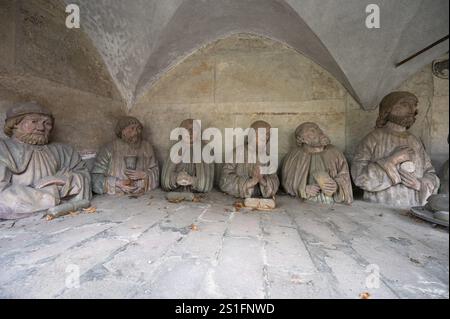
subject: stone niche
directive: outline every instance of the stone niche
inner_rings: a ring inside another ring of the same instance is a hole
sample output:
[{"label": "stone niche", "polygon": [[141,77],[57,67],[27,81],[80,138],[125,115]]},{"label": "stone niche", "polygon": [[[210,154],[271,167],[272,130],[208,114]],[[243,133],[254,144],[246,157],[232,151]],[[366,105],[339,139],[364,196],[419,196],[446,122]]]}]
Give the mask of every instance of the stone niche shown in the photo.
[{"label": "stone niche", "polygon": [[[261,37],[245,34],[239,34],[215,42],[199,50],[174,67],[157,81],[153,87],[143,96],[139,98],[130,113],[142,119],[151,134],[160,159],[165,158],[170,146],[169,136],[171,129],[175,127],[186,117],[201,119],[203,128],[213,126],[222,129],[226,127],[248,127],[255,119],[263,119],[279,129],[279,145],[280,161],[294,143],[293,133],[298,124],[307,121],[316,122],[347,157],[351,158],[357,144],[375,125],[378,109],[367,111],[363,110],[337,80],[321,67],[303,55],[280,43]],[[411,131],[417,136],[421,138],[438,169],[448,156],[447,136],[448,132],[448,81],[433,76],[430,63],[401,85],[397,90],[407,90],[417,95],[419,99],[419,117]]]},{"label": "stone niche", "polygon": [[[54,140],[70,143],[80,150],[97,150],[99,146],[112,138],[114,124],[119,115],[129,114],[140,118],[146,127],[145,135],[154,144],[159,161],[165,159],[172,143],[169,139],[170,130],[188,117],[202,120],[202,128],[217,127],[221,129],[228,127],[248,127],[255,119],[263,119],[279,129],[279,162],[294,143],[293,133],[298,124],[307,121],[316,122],[331,139],[334,144],[350,159],[358,142],[375,124],[378,110],[364,111],[336,79],[308,58],[281,43],[254,35],[238,34],[214,42],[200,49],[176,65],[159,79],[144,95],[137,98],[136,104],[127,110],[98,55],[86,39],[79,39],[88,49],[87,62],[92,63],[93,73],[77,66],[77,60],[67,60],[72,71],[70,79],[63,83],[49,70],[42,77],[32,69],[26,70],[21,58],[16,60],[19,65],[13,70],[0,69],[0,120],[4,119],[4,111],[12,102],[23,99],[35,99],[47,105],[56,114],[57,124]],[[431,65],[427,65],[396,89],[409,91],[419,96],[419,117],[411,131],[422,140],[438,170],[448,157],[448,81],[432,76]],[[42,56],[51,53],[51,46],[32,47]],[[95,73],[103,85],[94,90],[88,88],[88,84],[95,80]],[[0,49],[0,56],[10,56],[14,52]],[[65,48],[61,47],[55,54],[63,56]],[[9,40],[12,45],[24,36]],[[62,65],[56,64],[59,71]],[[42,57],[40,61],[48,61]]]},{"label": "stone niche", "polygon": [[[4,124],[4,111],[16,101],[27,100],[35,100],[47,106],[56,116],[56,124],[53,139],[59,142],[70,143],[80,151],[95,150],[103,143],[112,138],[115,119],[124,113],[123,103],[105,65],[97,50],[81,29],[66,29],[65,24],[65,11],[60,2],[40,0],[32,1],[0,1],[0,123]],[[1,128],[0,137],[5,137]]]}]

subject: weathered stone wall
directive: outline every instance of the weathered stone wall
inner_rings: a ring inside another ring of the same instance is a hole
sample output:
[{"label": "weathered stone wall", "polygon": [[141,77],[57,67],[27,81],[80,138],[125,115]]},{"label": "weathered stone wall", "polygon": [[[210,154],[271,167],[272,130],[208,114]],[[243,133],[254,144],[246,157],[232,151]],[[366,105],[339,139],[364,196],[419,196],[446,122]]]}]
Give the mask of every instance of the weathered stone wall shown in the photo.
[{"label": "weathered stone wall", "polygon": [[[80,150],[97,149],[99,145],[111,139],[113,126],[118,116],[123,114],[123,103],[98,52],[81,29],[66,29],[65,24],[65,10],[58,1],[35,0],[31,1],[0,1],[0,120],[3,124],[4,111],[16,101],[27,100],[35,100],[41,102],[54,112],[56,119],[56,126],[53,137],[53,140],[70,143]],[[0,137],[3,137],[3,130],[0,130]]]},{"label": "weathered stone wall", "polygon": [[[138,100],[130,113],[142,119],[146,127],[145,135],[154,143],[160,160],[165,158],[170,147],[169,132],[185,118],[190,117],[202,120],[202,127],[247,127],[255,119],[264,119],[279,129],[280,160],[294,143],[293,133],[297,125],[305,121],[316,121],[342,151],[350,158],[359,140],[374,126],[378,111],[363,111],[338,81],[322,68],[304,56],[277,42],[249,35],[237,35],[213,43],[198,51],[171,70],[156,83],[154,87]],[[113,127],[117,118],[125,113],[125,106],[108,76],[99,56],[82,33],[65,33],[64,37],[57,36],[63,27],[53,18],[32,14],[33,7],[6,6],[0,5],[0,34],[2,41],[0,48],[0,121],[3,117],[3,111],[15,101],[34,99],[46,104],[55,114],[57,121],[53,139],[73,144],[78,150],[95,149],[113,137]],[[429,64],[402,85],[399,89],[406,89],[416,94],[420,100],[418,121],[411,130],[421,137],[438,168],[448,156],[448,81],[433,77]],[[78,45],[60,43],[57,39],[66,39],[68,43],[71,36]],[[15,22],[12,18],[15,12],[21,18]],[[3,32],[10,27],[14,32]],[[31,23],[38,27],[26,27]]]},{"label": "weathered stone wall", "polygon": [[[379,110],[363,111],[341,85],[325,70],[302,55],[281,44],[258,37],[239,35],[221,40],[200,50],[170,71],[144,96],[138,102],[130,113],[141,118],[147,127],[161,159],[165,158],[170,147],[169,134],[183,119],[189,117],[202,120],[202,128],[213,126],[222,129],[226,127],[247,127],[256,119],[266,120],[279,130],[280,159],[294,143],[293,133],[297,125],[306,121],[316,121],[330,137],[333,143],[351,157],[358,142],[374,127]],[[426,66],[397,89],[410,91],[419,97],[419,117],[412,131],[423,140],[438,168],[448,156],[447,136],[448,132],[448,81],[434,77],[431,72],[431,65]]]},{"label": "weathered stone wall", "polygon": [[[110,140],[113,136],[113,130],[116,120],[119,116],[123,115],[122,103],[102,97],[86,92],[60,85],[40,78],[32,77],[24,77],[16,78],[8,77],[2,78],[0,75],[0,122],[4,124],[4,112],[8,108],[15,102],[26,100],[32,100],[40,102],[52,111],[56,120],[56,125],[53,132],[52,137],[54,141],[62,142],[72,144],[78,151],[92,151],[97,150],[100,145]],[[1,129],[0,137],[3,137],[3,129]]]}]

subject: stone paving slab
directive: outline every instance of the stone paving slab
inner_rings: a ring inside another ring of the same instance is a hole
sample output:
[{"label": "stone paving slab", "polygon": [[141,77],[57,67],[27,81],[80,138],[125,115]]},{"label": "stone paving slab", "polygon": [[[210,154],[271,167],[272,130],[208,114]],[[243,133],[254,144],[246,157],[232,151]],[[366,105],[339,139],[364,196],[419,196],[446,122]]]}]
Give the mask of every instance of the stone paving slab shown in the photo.
[{"label": "stone paving slab", "polygon": [[269,213],[234,207],[235,199],[216,191],[209,194],[199,202],[168,203],[165,199],[164,192],[158,190],[138,198],[98,196],[94,198],[93,204],[97,209],[96,213],[80,213],[48,221],[37,216],[15,221],[0,221],[0,298],[358,298],[361,293],[368,292],[372,298],[449,298],[449,231],[411,217],[407,212],[358,201],[351,206],[341,205],[328,206],[302,202],[298,199],[283,195],[277,197],[277,208]]}]

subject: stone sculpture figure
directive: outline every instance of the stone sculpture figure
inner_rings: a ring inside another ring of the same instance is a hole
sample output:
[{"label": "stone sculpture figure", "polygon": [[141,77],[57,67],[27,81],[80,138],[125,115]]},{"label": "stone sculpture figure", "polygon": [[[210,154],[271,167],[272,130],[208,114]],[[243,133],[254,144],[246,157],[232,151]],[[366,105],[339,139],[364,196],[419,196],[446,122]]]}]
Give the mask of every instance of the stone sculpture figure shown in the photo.
[{"label": "stone sculpture figure", "polygon": [[352,163],[351,172],[355,184],[364,190],[364,199],[368,201],[386,204],[395,207],[402,207],[421,206],[425,204],[428,197],[437,192],[439,185],[439,179],[421,141],[407,130],[415,123],[418,100],[416,96],[408,92],[392,92],[383,98],[379,107],[379,114],[376,124],[376,128],[365,137],[357,147]]},{"label": "stone sculpture figure", "polygon": [[[203,160],[199,163],[194,163],[193,158],[193,146],[195,141],[200,142],[201,136],[201,130],[197,123],[192,119],[185,119],[180,124],[180,128],[186,129],[189,133],[189,140],[183,139],[180,141],[184,144],[186,152],[188,149],[190,157],[188,163],[184,162],[174,163],[170,157],[170,154],[164,163],[161,176],[161,186],[165,191],[180,192],[193,192],[204,193],[208,192],[212,189],[214,180],[214,163],[205,163]],[[197,125],[198,130],[194,130],[194,125]]]},{"label": "stone sculpture figure", "polygon": [[[276,172],[269,174],[261,174],[260,167],[262,166],[258,158],[256,158],[256,163],[249,162],[248,153],[249,149],[256,154],[256,150],[252,150],[251,148],[257,147],[260,140],[256,133],[256,143],[250,143],[246,142],[244,145],[238,146],[234,149],[234,157],[236,160],[236,153],[239,151],[243,152],[244,156],[244,163],[223,163],[219,184],[221,190],[226,193],[238,198],[273,198],[275,195],[279,187],[279,180]],[[257,132],[259,127],[266,129],[265,143],[268,143],[270,136],[270,124],[264,121],[256,121],[250,126]]]},{"label": "stone sculpture figure", "polygon": [[118,194],[139,195],[156,188],[159,184],[159,168],[152,145],[142,137],[143,126],[141,122],[134,117],[127,116],[119,119],[115,129],[116,139],[102,147],[98,154],[92,171],[93,191],[98,194]]},{"label": "stone sculpture figure", "polygon": [[297,146],[288,153],[284,159],[282,167],[282,183],[283,187],[288,194],[299,197],[306,200],[329,204],[336,202],[341,203],[350,204],[353,200],[351,181],[348,165],[345,157],[336,147],[330,144],[330,140],[315,123],[307,122],[298,126],[295,132]]},{"label": "stone sculpture figure", "polygon": [[4,132],[9,138],[0,140],[0,219],[15,219],[29,216],[37,212],[46,210],[67,202],[76,203],[89,201],[91,197],[90,175],[85,162],[83,162],[76,150],[69,145],[50,142],[50,135],[54,126],[54,118],[51,112],[41,105],[35,102],[24,102],[15,105],[7,111],[4,128]]},{"label": "stone sculpture figure", "polygon": [[444,194],[449,194],[449,160],[447,160],[444,164],[442,168],[441,177],[441,186],[439,192],[439,193]]},{"label": "stone sculpture figure", "polygon": [[[443,165],[441,169],[440,176],[439,175],[441,184],[439,191],[440,194],[449,194],[449,160],[447,160]],[[449,141],[449,136],[447,139],[448,143]]]}]

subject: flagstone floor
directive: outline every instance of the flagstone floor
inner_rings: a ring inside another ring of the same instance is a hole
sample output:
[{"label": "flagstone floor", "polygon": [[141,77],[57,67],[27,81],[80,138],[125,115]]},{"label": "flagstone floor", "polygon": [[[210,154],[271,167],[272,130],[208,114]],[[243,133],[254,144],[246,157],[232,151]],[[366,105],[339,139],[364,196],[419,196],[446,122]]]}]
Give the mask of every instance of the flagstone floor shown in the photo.
[{"label": "flagstone floor", "polygon": [[168,203],[162,191],[158,190],[137,199],[122,197],[96,197],[93,202],[97,212],[75,214],[48,221],[37,216],[13,222],[7,221],[0,222],[0,298],[360,298],[360,294],[365,293],[372,298],[449,298],[449,235],[447,229],[436,227],[411,217],[406,211],[389,209],[357,200],[352,206],[336,205],[332,207],[304,203],[285,195],[277,198],[278,208],[270,212],[251,211],[233,207],[234,199],[215,190],[200,202]]}]

